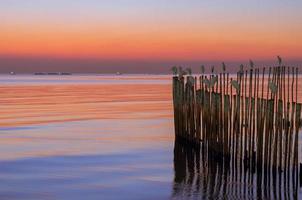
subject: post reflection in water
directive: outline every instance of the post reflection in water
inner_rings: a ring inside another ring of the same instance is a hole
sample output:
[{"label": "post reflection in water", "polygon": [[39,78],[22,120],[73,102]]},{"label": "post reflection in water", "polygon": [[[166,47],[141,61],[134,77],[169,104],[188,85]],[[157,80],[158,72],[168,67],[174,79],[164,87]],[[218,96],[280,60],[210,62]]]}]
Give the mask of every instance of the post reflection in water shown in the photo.
[{"label": "post reflection in water", "polygon": [[174,182],[173,186],[172,199],[298,199],[298,182],[290,176],[285,178],[282,176],[275,178],[269,175],[268,178],[264,178],[262,174],[246,169],[240,162],[233,164],[229,162],[225,162],[220,159],[216,159],[213,153],[208,151],[201,145],[193,146],[182,141],[176,140],[174,148]]}]

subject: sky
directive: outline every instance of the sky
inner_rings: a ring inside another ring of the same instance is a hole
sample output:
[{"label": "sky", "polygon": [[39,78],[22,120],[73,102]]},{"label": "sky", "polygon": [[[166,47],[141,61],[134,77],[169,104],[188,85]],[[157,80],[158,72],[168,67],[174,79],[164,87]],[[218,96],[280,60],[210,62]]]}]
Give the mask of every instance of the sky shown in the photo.
[{"label": "sky", "polygon": [[281,0],[184,0],[25,0],[0,0],[0,72],[17,71],[23,72],[42,71],[106,72],[112,72],[117,70],[125,72],[165,72],[174,64],[196,66],[200,64],[211,64],[223,61],[230,64],[246,62],[250,59],[255,60],[262,64],[275,60],[277,55],[281,55],[288,63],[299,65],[302,61],[302,11],[302,0],[296,0],[287,1]]}]

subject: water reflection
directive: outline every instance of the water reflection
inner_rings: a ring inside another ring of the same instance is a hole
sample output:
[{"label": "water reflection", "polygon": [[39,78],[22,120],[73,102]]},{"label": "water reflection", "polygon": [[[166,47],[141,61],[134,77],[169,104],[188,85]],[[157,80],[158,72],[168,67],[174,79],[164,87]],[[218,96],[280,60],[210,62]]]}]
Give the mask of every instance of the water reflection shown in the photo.
[{"label": "water reflection", "polygon": [[174,148],[174,179],[172,199],[298,199],[298,181],[291,178],[291,176],[283,177],[283,173],[275,179],[270,175],[265,178],[262,174],[255,171],[245,169],[243,166],[230,164],[230,162],[225,162],[217,159],[201,145],[193,147],[181,141],[176,140]]}]

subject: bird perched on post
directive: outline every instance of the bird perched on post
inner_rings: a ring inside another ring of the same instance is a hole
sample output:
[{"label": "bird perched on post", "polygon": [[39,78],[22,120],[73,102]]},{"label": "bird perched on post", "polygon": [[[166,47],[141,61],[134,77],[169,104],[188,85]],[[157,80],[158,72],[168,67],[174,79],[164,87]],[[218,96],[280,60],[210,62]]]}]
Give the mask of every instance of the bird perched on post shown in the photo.
[{"label": "bird perched on post", "polygon": [[205,73],[205,69],[204,65],[201,65],[200,70],[201,68],[201,73],[204,74]]},{"label": "bird perched on post", "polygon": [[253,68],[254,68],[254,63],[251,59],[249,62],[250,62],[250,67]]},{"label": "bird perched on post", "polygon": [[175,66],[174,65],[171,69],[173,73],[173,75],[177,75],[178,71],[177,67]]},{"label": "bird perched on post", "polygon": [[211,68],[211,73],[214,74],[215,68],[213,65]]},{"label": "bird perched on post", "polygon": [[232,79],[231,84],[236,90],[238,92],[240,88],[239,84],[237,80],[233,80]]},{"label": "bird perched on post", "polygon": [[239,70],[240,74],[242,74],[244,73],[244,65],[242,63],[240,66],[240,72]]},{"label": "bird perched on post", "polygon": [[219,77],[215,76],[211,78],[210,82],[210,86],[211,88],[215,86],[216,82],[218,82],[218,78]]},{"label": "bird perched on post", "polygon": [[222,69],[224,73],[226,70],[226,66],[224,62],[222,62]]},{"label": "bird perched on post", "polygon": [[277,56],[279,66],[281,66],[282,62],[282,58],[279,56]]},{"label": "bird perched on post", "polygon": [[270,81],[269,83],[269,87],[272,93],[275,94],[276,93],[278,88],[277,87],[277,86],[274,82]]}]

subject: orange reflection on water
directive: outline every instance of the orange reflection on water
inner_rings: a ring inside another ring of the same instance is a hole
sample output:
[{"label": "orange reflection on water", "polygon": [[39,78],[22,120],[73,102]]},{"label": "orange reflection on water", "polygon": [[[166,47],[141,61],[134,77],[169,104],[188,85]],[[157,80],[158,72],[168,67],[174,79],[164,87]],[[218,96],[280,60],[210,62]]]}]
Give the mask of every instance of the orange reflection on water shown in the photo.
[{"label": "orange reflection on water", "polygon": [[[125,152],[146,147],[155,148],[160,145],[165,146],[173,140],[173,129],[171,91],[171,85],[166,83],[158,83],[163,79],[156,77],[132,77],[128,76],[116,77],[102,77],[92,76],[86,77],[72,76],[64,78],[74,80],[74,83],[60,84],[61,78],[51,78],[56,80],[50,84],[43,82],[50,77],[21,77],[21,83],[5,84],[0,85],[0,144],[1,148],[0,155],[0,160],[7,160],[33,157],[102,154]],[[34,79],[38,84],[27,83],[29,79]],[[144,79],[155,81],[147,84]],[[100,83],[88,82],[93,80],[98,82],[100,78]],[[17,75],[15,79],[20,79]],[[104,84],[104,80],[109,81]],[[129,81],[125,84],[124,80]]]},{"label": "orange reflection on water", "polygon": [[[101,85],[95,84],[87,85],[28,85],[22,86],[18,85],[12,86],[0,86],[0,100],[1,106],[0,127],[27,125],[54,122],[60,122],[77,120],[100,119],[113,119],[122,118],[124,119],[146,117],[151,118],[171,116],[171,88],[169,85],[155,84],[156,85],[148,84],[105,84]],[[154,113],[150,115],[145,113]]]}]

